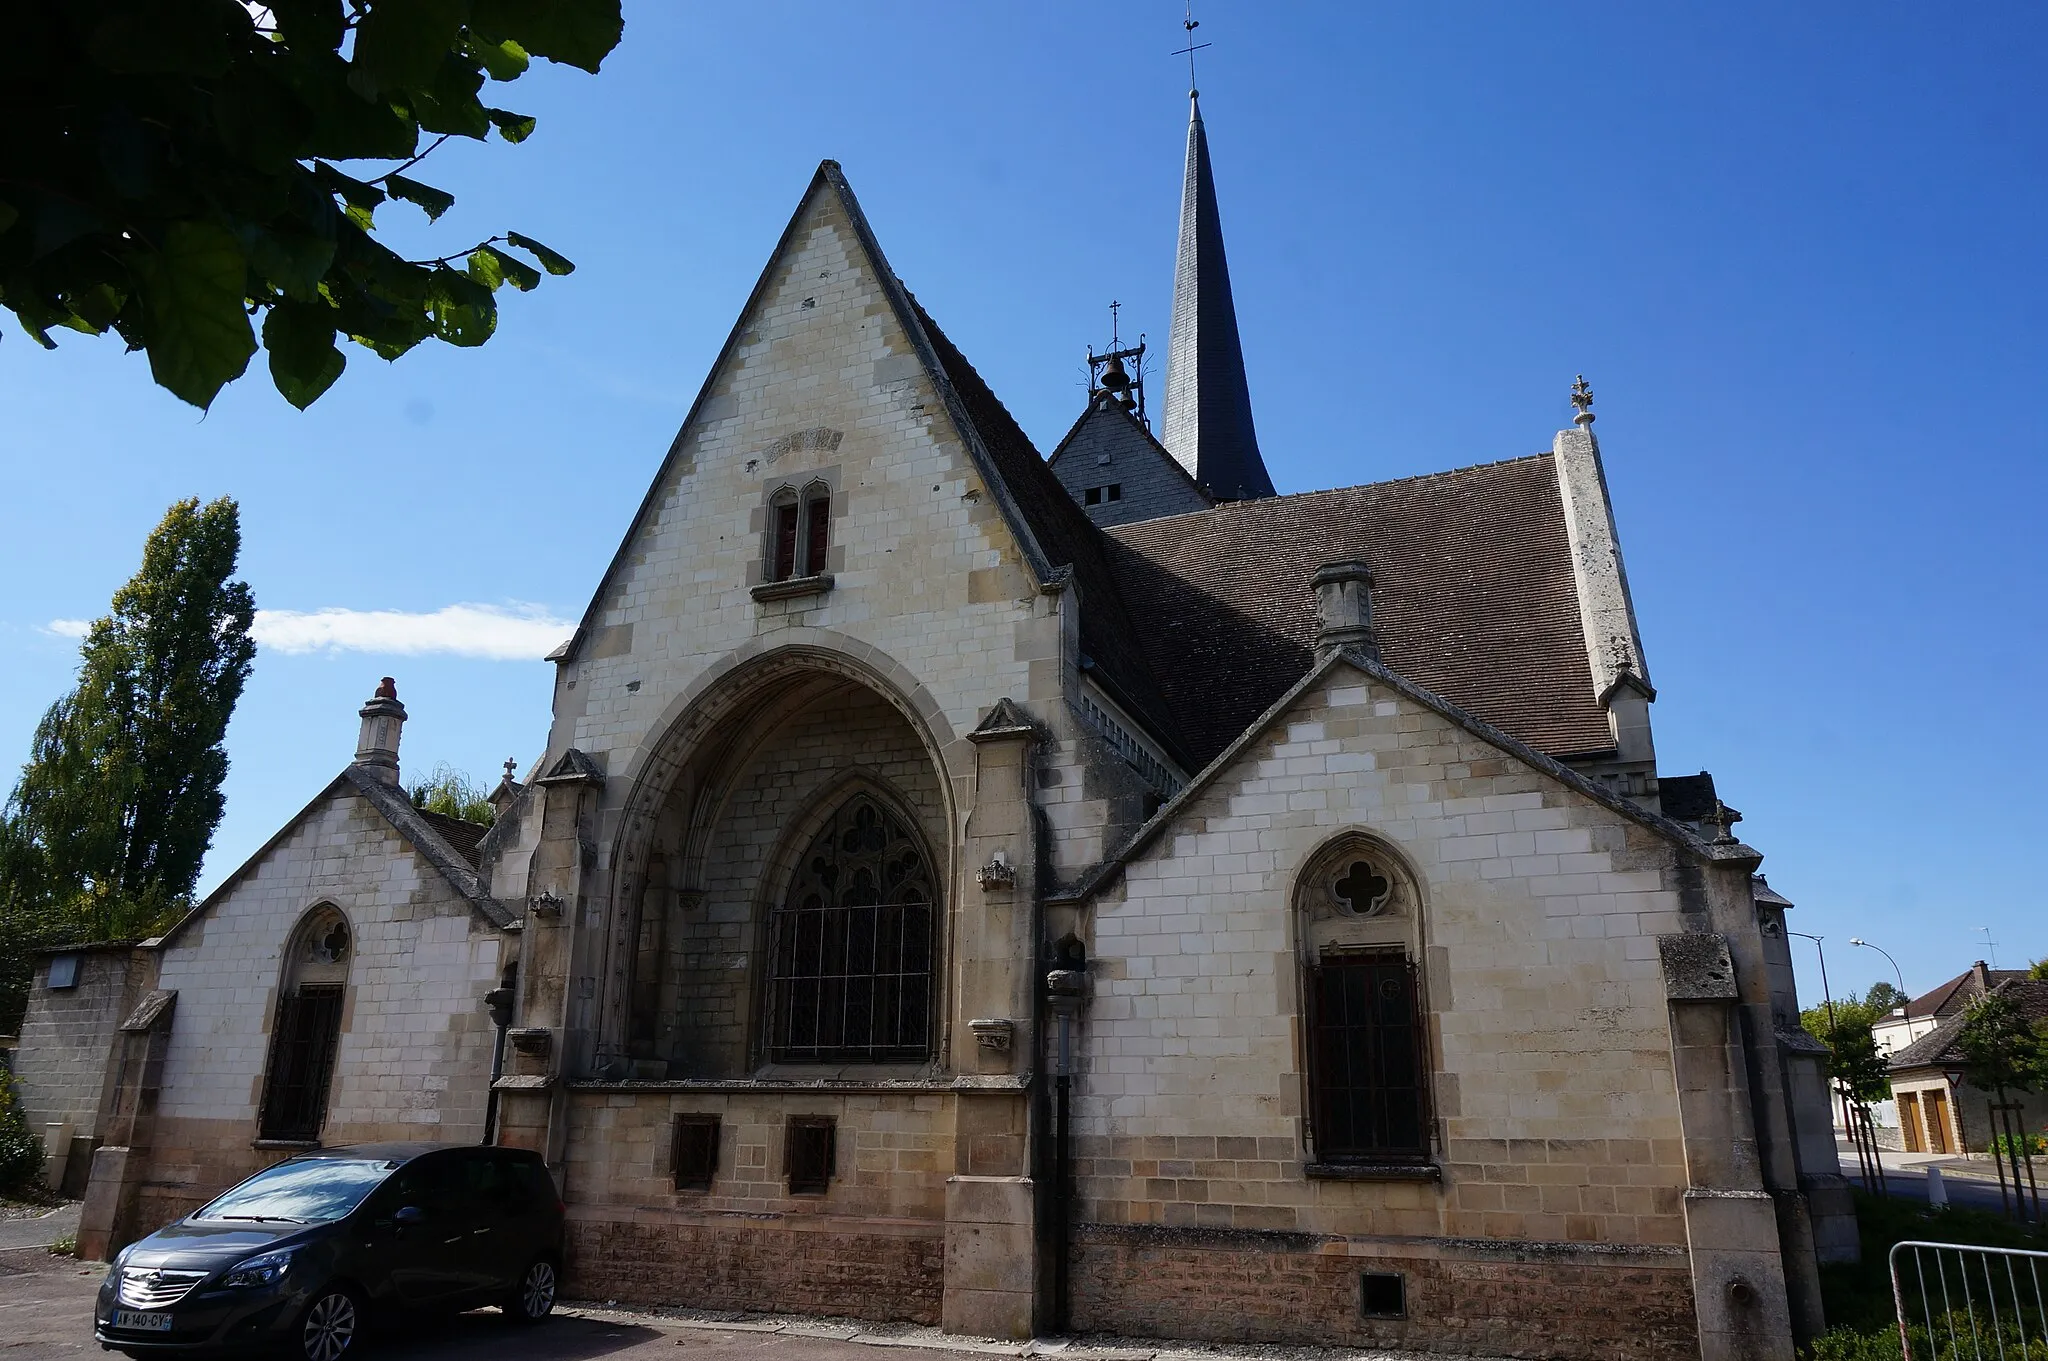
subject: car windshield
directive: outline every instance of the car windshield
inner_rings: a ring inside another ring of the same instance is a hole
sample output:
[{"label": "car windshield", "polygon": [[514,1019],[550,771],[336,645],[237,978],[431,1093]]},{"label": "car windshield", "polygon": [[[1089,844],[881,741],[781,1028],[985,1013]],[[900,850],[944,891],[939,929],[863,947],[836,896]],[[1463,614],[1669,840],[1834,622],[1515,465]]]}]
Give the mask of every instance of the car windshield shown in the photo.
[{"label": "car windshield", "polygon": [[269,1222],[321,1223],[338,1219],[352,1211],[398,1164],[389,1160],[323,1158],[287,1161],[249,1178],[194,1213],[194,1219]]}]

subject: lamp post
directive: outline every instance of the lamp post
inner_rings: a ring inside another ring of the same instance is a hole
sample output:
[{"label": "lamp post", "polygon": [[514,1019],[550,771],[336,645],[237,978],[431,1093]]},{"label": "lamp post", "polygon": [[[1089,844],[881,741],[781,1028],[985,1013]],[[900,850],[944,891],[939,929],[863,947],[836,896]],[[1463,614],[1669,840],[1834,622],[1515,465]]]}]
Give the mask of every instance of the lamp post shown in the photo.
[{"label": "lamp post", "polygon": [[[1836,1020],[1831,998],[1822,944],[1823,936],[1788,930],[1787,934],[1813,940],[1816,946],[1823,982],[1824,1003],[1830,1031],[1829,1044],[1832,1054],[1833,1033],[1836,1028]],[[1844,1134],[1854,1141],[1854,1132],[1850,1124],[1846,1101],[1842,1101]],[[1840,1088],[1836,1084],[1836,1097],[1840,1097]]]},{"label": "lamp post", "polygon": [[[1884,956],[1893,967],[1897,978],[1900,995],[1905,1000],[1902,1004],[1902,1008],[1911,1000],[1903,979],[1903,974],[1896,960],[1885,950],[1860,937],[1851,937],[1849,943],[1853,946],[1873,949]],[[1912,1033],[1910,1014],[1907,1018],[1907,1042],[1910,1043],[1915,1037]]]}]

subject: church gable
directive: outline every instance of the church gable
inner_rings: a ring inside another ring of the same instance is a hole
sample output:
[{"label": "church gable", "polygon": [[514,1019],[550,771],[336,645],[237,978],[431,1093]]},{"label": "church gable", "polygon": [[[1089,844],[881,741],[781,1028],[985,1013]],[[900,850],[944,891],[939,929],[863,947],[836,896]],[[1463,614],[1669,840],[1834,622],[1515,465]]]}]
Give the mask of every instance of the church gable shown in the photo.
[{"label": "church gable", "polygon": [[911,671],[963,731],[1002,693],[1047,700],[1059,694],[1057,598],[1040,595],[1070,567],[1081,581],[1083,649],[1150,687],[1133,653],[1098,538],[985,384],[892,274],[837,167],[827,162],[799,207],[682,429],[562,662],[551,752],[577,746],[616,774],[669,719],[668,706],[716,662],[785,638],[839,639],[825,646],[876,648]]}]

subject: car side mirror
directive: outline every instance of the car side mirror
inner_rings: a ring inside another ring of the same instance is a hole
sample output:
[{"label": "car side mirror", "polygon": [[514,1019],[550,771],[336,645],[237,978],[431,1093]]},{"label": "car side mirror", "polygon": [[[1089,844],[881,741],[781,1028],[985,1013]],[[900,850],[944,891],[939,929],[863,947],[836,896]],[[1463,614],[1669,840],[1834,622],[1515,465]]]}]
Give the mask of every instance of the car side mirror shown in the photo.
[{"label": "car side mirror", "polygon": [[418,1225],[424,1222],[427,1217],[426,1212],[418,1206],[407,1205],[398,1209],[393,1216],[393,1222],[401,1228]]}]

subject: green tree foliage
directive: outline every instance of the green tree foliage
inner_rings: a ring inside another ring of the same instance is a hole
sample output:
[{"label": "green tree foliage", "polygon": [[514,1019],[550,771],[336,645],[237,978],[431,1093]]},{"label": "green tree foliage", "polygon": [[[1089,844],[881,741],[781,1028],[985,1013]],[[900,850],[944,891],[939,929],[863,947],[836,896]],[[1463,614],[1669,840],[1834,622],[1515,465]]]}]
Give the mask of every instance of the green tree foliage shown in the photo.
[{"label": "green tree foliage", "polygon": [[1862,999],[1862,1005],[1876,1018],[1880,1019],[1896,1008],[1906,1005],[1910,999],[1889,982],[1874,983]]},{"label": "green tree foliage", "polygon": [[32,1188],[39,1179],[45,1162],[45,1152],[40,1141],[29,1128],[15,1087],[5,1069],[0,1069],[0,1192]]},{"label": "green tree foliage", "polygon": [[488,799],[489,790],[474,782],[445,762],[437,765],[428,777],[411,785],[409,789],[410,799],[414,807],[486,826],[495,822],[495,809]]},{"label": "green tree foliage", "polygon": [[495,291],[506,283],[523,291],[574,267],[555,251],[512,231],[435,259],[409,259],[377,238],[377,210],[397,198],[437,220],[455,200],[410,172],[449,136],[523,142],[536,120],[486,102],[485,83],[516,80],[535,56],[594,72],[622,35],[620,0],[272,0],[266,7],[216,0],[0,0],[0,299],[39,343],[54,349],[53,327],[119,337],[147,353],[156,382],[202,409],[249,365],[261,337],[278,392],[302,410],[328,389],[344,370],[341,335],[391,360],[428,338],[479,346],[496,328]]},{"label": "green tree foliage", "polygon": [[1858,1020],[1839,1023],[1826,1039],[1830,1054],[1830,1075],[1846,1089],[1852,1100],[1865,1105],[1890,1096],[1888,1060],[1876,1045],[1869,1020]]},{"label": "green tree foliage", "polygon": [[194,498],[176,503],[146,541],[141,569],[113,596],[111,614],[93,623],[82,645],[78,684],[48,710],[35,731],[31,756],[0,818],[0,1011],[0,1024],[17,1011],[27,983],[26,953],[37,946],[82,938],[115,939],[149,933],[170,921],[186,906],[223,808],[221,786],[229,765],[222,739],[253,662],[253,600],[247,584],[231,580],[241,548],[237,505],[225,497],[203,506]]},{"label": "green tree foliage", "polygon": [[2008,1092],[2036,1090],[2048,1085],[2048,1037],[2041,1024],[2029,1019],[2012,998],[2002,992],[1994,992],[1974,1003],[1956,1040],[1971,1085],[1997,1093],[2002,1101]]},{"label": "green tree foliage", "polygon": [[1826,1003],[1816,1003],[1803,1008],[1800,1014],[1803,1027],[1813,1036],[1826,1042],[1831,1030],[1838,1026],[1872,1026],[1904,1000],[1893,985],[1879,982],[1862,995],[1852,991],[1832,999],[1832,1020]]},{"label": "green tree foliage", "polygon": [[2029,971],[2029,978],[2036,981],[2048,981],[2048,957],[2032,962]]}]

